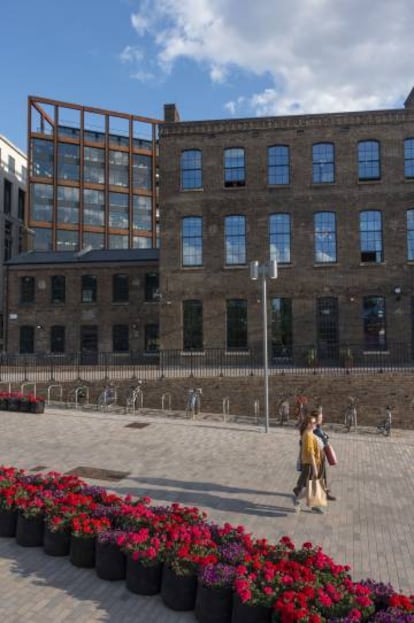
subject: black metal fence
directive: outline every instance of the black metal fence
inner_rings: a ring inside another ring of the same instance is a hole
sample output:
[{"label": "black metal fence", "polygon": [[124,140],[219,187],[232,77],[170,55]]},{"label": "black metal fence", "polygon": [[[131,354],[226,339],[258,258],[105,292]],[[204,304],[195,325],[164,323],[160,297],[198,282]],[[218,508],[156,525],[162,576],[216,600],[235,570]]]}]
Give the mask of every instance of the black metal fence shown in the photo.
[{"label": "black metal fence", "polygon": [[[81,353],[59,354],[1,354],[0,359],[0,383],[8,383],[30,381],[38,382],[55,380],[60,382],[79,380],[87,381],[106,380],[124,380],[137,379],[148,380],[166,377],[174,378],[223,376],[224,377],[263,375],[263,356],[261,350],[233,351],[226,351],[222,349],[207,349],[201,352],[195,352],[176,350],[167,350],[152,354],[144,353]],[[274,349],[268,361],[270,375],[283,374],[362,374],[374,371],[414,372],[414,360],[410,345],[406,343],[387,344],[387,348],[367,349],[360,345],[324,345],[319,347],[314,345],[296,346],[291,349]]]}]

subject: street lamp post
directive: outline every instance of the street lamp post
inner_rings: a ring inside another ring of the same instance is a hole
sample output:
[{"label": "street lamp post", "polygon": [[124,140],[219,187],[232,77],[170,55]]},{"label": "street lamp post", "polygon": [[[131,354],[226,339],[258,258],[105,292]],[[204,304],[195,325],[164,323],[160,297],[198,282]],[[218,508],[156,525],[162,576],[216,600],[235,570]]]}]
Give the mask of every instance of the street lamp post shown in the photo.
[{"label": "street lamp post", "polygon": [[253,280],[257,280],[261,274],[262,280],[262,301],[263,323],[263,359],[264,381],[264,401],[265,423],[265,432],[269,433],[269,385],[268,380],[269,376],[268,371],[268,343],[267,320],[267,284],[266,277],[272,279],[276,279],[278,275],[277,268],[277,262],[273,260],[268,263],[260,265],[258,261],[252,261],[250,264],[250,278]]}]

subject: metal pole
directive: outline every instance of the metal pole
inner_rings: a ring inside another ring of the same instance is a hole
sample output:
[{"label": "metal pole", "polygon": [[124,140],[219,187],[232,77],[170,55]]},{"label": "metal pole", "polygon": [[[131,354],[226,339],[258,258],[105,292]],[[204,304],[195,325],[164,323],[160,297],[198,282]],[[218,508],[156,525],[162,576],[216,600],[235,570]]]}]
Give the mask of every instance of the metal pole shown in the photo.
[{"label": "metal pole", "polygon": [[265,420],[265,432],[269,433],[269,397],[268,374],[267,330],[267,292],[266,271],[266,267],[262,265],[262,294],[263,316],[263,355],[264,363],[263,361],[264,375],[264,398]]}]

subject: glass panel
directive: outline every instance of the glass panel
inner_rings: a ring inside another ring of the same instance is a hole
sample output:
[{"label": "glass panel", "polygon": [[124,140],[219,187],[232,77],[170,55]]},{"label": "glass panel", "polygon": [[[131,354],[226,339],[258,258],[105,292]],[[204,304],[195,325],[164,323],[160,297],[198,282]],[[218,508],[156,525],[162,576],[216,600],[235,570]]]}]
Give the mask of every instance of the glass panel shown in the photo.
[{"label": "glass panel", "polygon": [[365,297],[363,303],[364,336],[365,344],[365,348],[368,350],[386,350],[386,333],[385,310],[385,300],[381,297],[372,296],[370,297]]},{"label": "glass panel", "polygon": [[231,148],[224,151],[224,183],[226,187],[239,186],[245,186],[245,157],[243,148]]},{"label": "glass panel", "polygon": [[202,217],[187,217],[182,219],[182,266],[202,266]]},{"label": "glass panel", "polygon": [[134,195],[133,198],[133,228],[138,230],[151,231],[152,229],[152,203],[150,197],[146,197]]},{"label": "glass panel", "polygon": [[78,231],[57,230],[56,251],[73,251],[78,250],[79,244],[79,235]]},{"label": "glass panel", "polygon": [[290,215],[286,214],[274,214],[269,216],[270,259],[275,260],[279,263],[290,263],[291,259],[291,232]]},{"label": "glass panel", "polygon": [[152,301],[159,300],[160,296],[159,295],[159,274],[154,272],[145,274],[145,301]]},{"label": "glass panel", "polygon": [[94,232],[90,232],[84,231],[83,236],[83,247],[89,246],[93,249],[104,249],[104,234]]},{"label": "glass panel", "polygon": [[144,347],[146,352],[152,353],[159,352],[159,328],[158,324],[149,324],[145,326],[145,345]]},{"label": "glass panel", "polygon": [[358,144],[358,162],[359,180],[380,179],[379,143],[376,141],[363,141]]},{"label": "glass panel", "polygon": [[51,303],[65,303],[65,276],[60,275],[56,275],[51,277]]},{"label": "glass panel", "polygon": [[20,289],[20,303],[34,303],[35,299],[35,277],[25,276],[21,277],[20,284],[21,288]]},{"label": "glass panel", "polygon": [[404,154],[405,178],[414,178],[414,138],[409,138],[404,141]]},{"label": "glass panel", "polygon": [[124,187],[128,187],[129,175],[129,157],[128,153],[110,150],[109,153],[109,184],[112,185]]},{"label": "glass panel", "polygon": [[113,325],[112,338],[113,336],[113,352],[129,352],[129,329],[128,325]]},{"label": "glass panel", "polygon": [[285,185],[289,184],[289,147],[280,145],[281,146],[273,146],[268,148],[268,183],[274,185]]},{"label": "glass panel", "polygon": [[152,190],[152,159],[150,156],[140,155],[134,155],[132,156],[133,160],[132,167],[133,165],[133,187],[139,189]]},{"label": "glass panel", "polygon": [[58,223],[63,223],[78,224],[79,220],[79,189],[59,186],[57,193],[57,209]]},{"label": "glass panel", "polygon": [[52,238],[50,229],[42,228],[33,228],[34,233],[33,246],[34,250],[39,251],[50,251],[52,248]]},{"label": "glass panel", "polygon": [[203,325],[202,302],[199,300],[188,300],[183,302],[183,350],[201,350],[203,347]]},{"label": "glass panel", "polygon": [[330,361],[333,363],[337,362],[339,352],[338,347],[338,306],[337,299],[333,297],[318,298],[317,307],[317,328],[318,350],[318,359],[326,362]]},{"label": "glass panel", "polygon": [[414,209],[409,209],[411,210],[407,210],[407,248],[408,252],[407,257],[408,260],[413,261],[414,259]]},{"label": "glass panel", "polygon": [[115,193],[111,192],[109,195],[109,226],[113,228],[124,229],[128,229],[129,223],[128,196],[127,194]]},{"label": "glass panel", "polygon": [[32,175],[40,177],[53,177],[54,159],[54,145],[52,141],[50,141],[39,139],[32,139]]},{"label": "glass panel", "polygon": [[104,184],[105,178],[105,153],[103,149],[86,147],[84,149],[84,181],[87,183],[91,183]]},{"label": "glass panel", "polygon": [[202,187],[202,175],[201,150],[187,150],[182,152],[181,157],[181,189],[197,189]]},{"label": "glass panel", "polygon": [[336,217],[334,213],[330,212],[321,212],[314,215],[315,239],[315,261],[322,263],[336,262]]},{"label": "glass panel", "polygon": [[105,221],[105,214],[104,193],[100,191],[84,189],[84,223],[87,224],[97,226],[103,226]]},{"label": "glass panel", "polygon": [[32,184],[31,201],[31,220],[36,221],[43,221],[51,223],[52,222],[53,204],[53,187],[48,184]]},{"label": "glass panel", "polygon": [[34,326],[20,326],[20,354],[30,354],[34,352]]},{"label": "glass panel", "polygon": [[127,249],[129,248],[128,241],[128,236],[126,235],[122,235],[110,234],[109,237],[109,248],[112,249]]},{"label": "glass panel", "polygon": [[361,261],[378,263],[383,261],[382,238],[382,216],[380,211],[365,211],[360,213],[360,227],[361,249]]},{"label": "glass panel", "polygon": [[96,302],[97,292],[97,281],[96,276],[92,275],[83,275],[81,279],[81,301],[85,303],[91,303]]},{"label": "glass panel", "polygon": [[151,238],[149,238],[141,236],[134,236],[133,239],[133,248],[152,248],[152,242]]},{"label": "glass panel", "polygon": [[128,302],[129,294],[129,284],[128,275],[122,274],[117,274],[113,276],[113,302]]},{"label": "glass panel", "polygon": [[247,349],[247,301],[239,299],[227,300],[227,349]]},{"label": "glass panel", "polygon": [[56,325],[51,327],[50,340],[50,349],[52,353],[65,353],[65,326],[58,326]]},{"label": "glass panel", "polygon": [[292,304],[290,299],[282,298],[273,298],[271,301],[271,333],[272,355],[273,358],[290,358],[292,355]]},{"label": "glass panel", "polygon": [[225,242],[226,264],[229,265],[241,265],[246,263],[246,248],[245,225],[245,216],[229,216],[225,218]]},{"label": "glass panel", "polygon": [[79,181],[79,151],[80,149],[78,145],[59,143],[58,148],[58,177],[61,179],[70,180]]},{"label": "glass panel", "polygon": [[330,183],[334,182],[334,145],[329,143],[314,144],[312,151],[313,159],[313,183]]}]

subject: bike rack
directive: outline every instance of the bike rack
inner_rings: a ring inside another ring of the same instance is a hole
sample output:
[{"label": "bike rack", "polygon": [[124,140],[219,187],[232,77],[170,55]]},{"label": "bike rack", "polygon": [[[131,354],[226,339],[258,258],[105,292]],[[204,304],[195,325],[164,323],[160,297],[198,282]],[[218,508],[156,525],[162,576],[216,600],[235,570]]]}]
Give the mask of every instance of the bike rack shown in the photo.
[{"label": "bike rack", "polygon": [[230,401],[228,397],[224,397],[222,403],[222,409],[223,413],[224,421],[226,421],[226,416],[228,416],[230,412]]},{"label": "bike rack", "polygon": [[256,399],[253,404],[254,410],[255,423],[257,424],[259,423],[260,411],[260,401],[257,399]]},{"label": "bike rack", "polygon": [[0,382],[0,386],[5,385],[8,387],[8,391],[9,395],[11,393],[11,389],[12,383],[10,382],[2,381],[4,382]]},{"label": "bike rack", "polygon": [[81,392],[85,392],[85,404],[89,403],[89,388],[86,386],[78,386],[75,391],[75,408],[78,408],[79,402],[79,393]]},{"label": "bike rack", "polygon": [[33,388],[33,392],[35,396],[36,394],[36,390],[37,386],[36,382],[26,382],[21,384],[21,393],[25,394],[24,393],[24,391],[27,386],[31,386]]},{"label": "bike rack", "polygon": [[59,391],[59,402],[62,402],[63,394],[63,389],[62,385],[58,384],[52,384],[48,386],[47,391],[47,404],[49,405],[51,400],[50,398],[52,390],[57,388]]},{"label": "bike rack", "polygon": [[167,393],[162,394],[161,401],[161,407],[164,412],[166,409],[165,403],[167,403],[167,410],[171,411],[171,393],[169,392],[165,392]]}]

